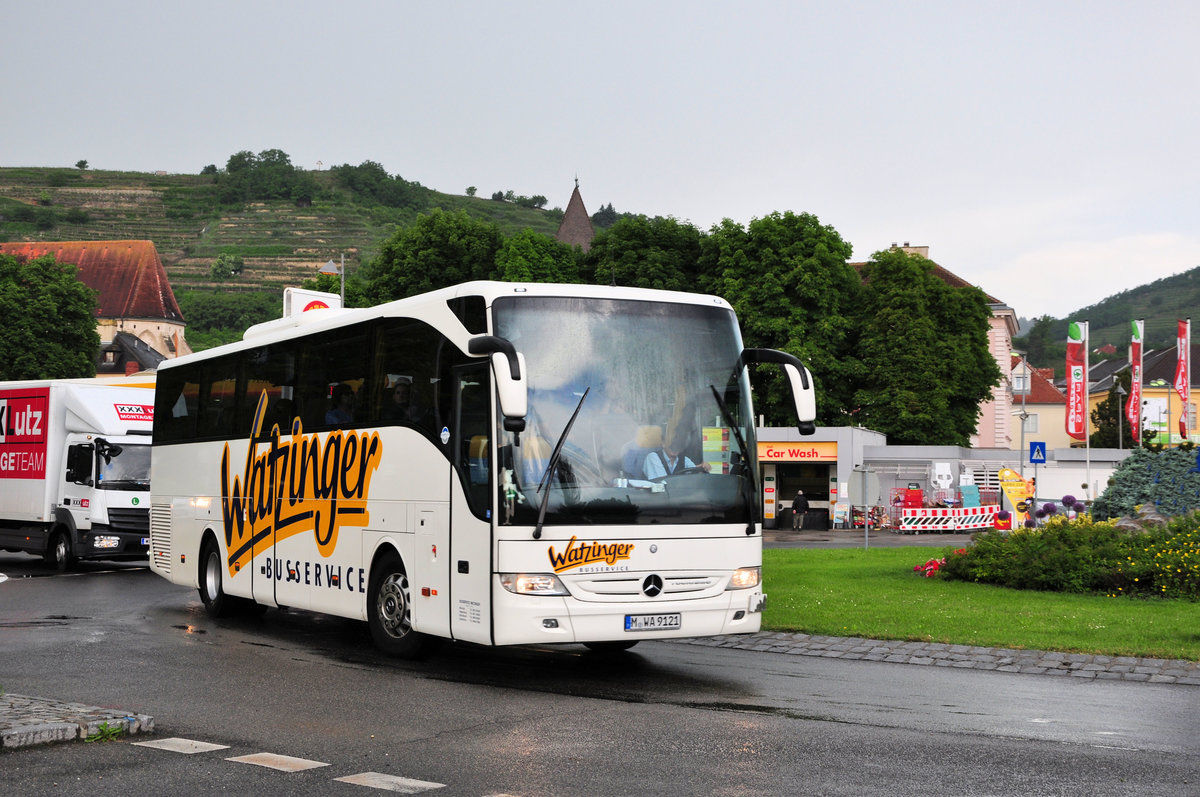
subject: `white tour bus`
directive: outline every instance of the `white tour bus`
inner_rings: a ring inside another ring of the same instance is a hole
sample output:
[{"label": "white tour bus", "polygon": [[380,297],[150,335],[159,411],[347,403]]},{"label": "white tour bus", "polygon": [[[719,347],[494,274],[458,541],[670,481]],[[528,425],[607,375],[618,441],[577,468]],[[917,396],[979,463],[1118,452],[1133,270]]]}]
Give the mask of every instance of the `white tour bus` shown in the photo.
[{"label": "white tour bus", "polygon": [[473,282],[365,309],[314,311],[252,327],[239,342],[162,363],[157,374],[152,482],[151,567],[173,583],[196,587],[209,613],[222,614],[237,606],[292,607],[365,620],[378,647],[396,656],[415,656],[437,637],[487,644],[580,643],[599,649],[624,649],[643,639],[757,632],[764,603],[754,429],[747,364],[777,362],[788,375],[802,432],[812,432],[816,404],[810,374],[795,357],[768,349],[743,349],[736,316],[726,301],[712,296],[601,286]]}]

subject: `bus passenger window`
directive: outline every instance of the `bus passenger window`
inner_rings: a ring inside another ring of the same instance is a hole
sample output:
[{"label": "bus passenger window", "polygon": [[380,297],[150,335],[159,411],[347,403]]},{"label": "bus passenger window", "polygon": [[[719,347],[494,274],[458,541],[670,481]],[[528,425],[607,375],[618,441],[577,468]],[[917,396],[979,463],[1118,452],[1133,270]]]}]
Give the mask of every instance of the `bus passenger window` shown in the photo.
[{"label": "bus passenger window", "polygon": [[329,410],[325,414],[325,423],[332,425],[342,425],[352,423],[354,419],[354,405],[355,395],[352,387],[344,383],[339,383],[332,388]]}]

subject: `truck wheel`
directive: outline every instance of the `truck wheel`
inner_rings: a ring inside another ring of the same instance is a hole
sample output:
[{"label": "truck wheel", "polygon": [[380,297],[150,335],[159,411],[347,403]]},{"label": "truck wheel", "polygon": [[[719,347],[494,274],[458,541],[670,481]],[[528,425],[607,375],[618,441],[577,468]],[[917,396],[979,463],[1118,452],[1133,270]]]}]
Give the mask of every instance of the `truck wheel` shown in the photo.
[{"label": "truck wheel", "polygon": [[426,654],[429,648],[429,638],[411,629],[411,590],[400,559],[396,554],[389,554],[379,561],[372,571],[368,591],[368,622],[373,639],[377,647],[388,655],[400,658],[419,658]]},{"label": "truck wheel", "polygon": [[205,542],[202,548],[199,593],[208,615],[215,617],[226,617],[232,612],[233,600],[223,592],[223,570],[219,547],[210,539]]},{"label": "truck wheel", "polygon": [[72,549],[69,532],[60,528],[52,534],[49,547],[46,552],[44,557],[47,564],[53,567],[60,573],[70,571],[77,561]]}]

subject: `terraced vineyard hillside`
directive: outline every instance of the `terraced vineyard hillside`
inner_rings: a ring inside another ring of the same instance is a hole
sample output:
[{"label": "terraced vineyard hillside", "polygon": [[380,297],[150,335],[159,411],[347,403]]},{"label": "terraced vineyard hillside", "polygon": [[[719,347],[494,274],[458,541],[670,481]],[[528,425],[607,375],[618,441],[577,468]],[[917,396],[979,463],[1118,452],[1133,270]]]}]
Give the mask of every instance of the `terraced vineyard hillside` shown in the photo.
[{"label": "terraced vineyard hillside", "polygon": [[[389,208],[367,202],[334,184],[331,172],[312,172],[322,190],[310,207],[298,207],[291,201],[256,202],[235,209],[217,204],[214,176],[40,168],[0,168],[0,240],[153,240],[175,290],[278,290],[313,277],[322,264],[345,257],[348,274],[357,271],[398,227],[415,220],[418,210]],[[429,207],[457,210],[497,223],[507,236],[527,227],[553,236],[562,213],[515,206],[511,203],[429,192]],[[217,282],[209,276],[213,262],[221,252],[243,257],[243,274]]]}]

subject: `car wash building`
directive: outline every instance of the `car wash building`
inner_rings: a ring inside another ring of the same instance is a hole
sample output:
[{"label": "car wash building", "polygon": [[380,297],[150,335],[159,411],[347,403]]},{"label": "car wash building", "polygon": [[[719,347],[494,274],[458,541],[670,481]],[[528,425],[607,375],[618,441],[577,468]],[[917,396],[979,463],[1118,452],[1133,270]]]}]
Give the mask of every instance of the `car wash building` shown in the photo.
[{"label": "car wash building", "polygon": [[1030,451],[943,446],[888,446],[885,434],[860,427],[818,427],[812,436],[801,436],[794,427],[760,427],[757,431],[763,520],[766,529],[791,527],[790,507],[797,490],[803,490],[809,503],[805,529],[861,528],[869,516],[872,527],[900,532],[959,531],[990,527],[998,510],[1019,511],[1016,501],[1005,491],[1005,473],[1015,474],[1031,488],[1026,502],[1030,513],[1045,502],[1058,502],[1067,494],[1089,503],[1103,492],[1111,475],[1130,451],[1117,449],[1043,448],[1031,462]]}]

